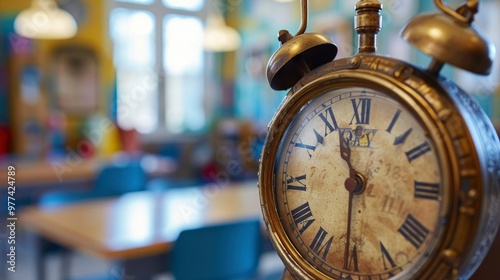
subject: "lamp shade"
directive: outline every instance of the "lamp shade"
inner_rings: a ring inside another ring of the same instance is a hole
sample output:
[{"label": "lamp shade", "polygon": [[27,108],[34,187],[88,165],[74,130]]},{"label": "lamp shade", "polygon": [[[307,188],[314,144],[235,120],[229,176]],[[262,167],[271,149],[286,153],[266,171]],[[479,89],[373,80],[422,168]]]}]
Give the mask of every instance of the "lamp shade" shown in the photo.
[{"label": "lamp shade", "polygon": [[68,12],[58,8],[57,4],[52,0],[33,0],[32,5],[29,9],[21,11],[15,19],[14,26],[15,32],[24,37],[38,39],[64,39],[73,37],[77,31],[77,25],[75,19]]},{"label": "lamp shade", "polygon": [[222,17],[210,15],[206,22],[206,26],[204,32],[204,48],[209,51],[222,52],[229,51],[233,51],[239,48],[241,44],[241,39],[239,33],[235,29],[230,27],[226,25]]}]

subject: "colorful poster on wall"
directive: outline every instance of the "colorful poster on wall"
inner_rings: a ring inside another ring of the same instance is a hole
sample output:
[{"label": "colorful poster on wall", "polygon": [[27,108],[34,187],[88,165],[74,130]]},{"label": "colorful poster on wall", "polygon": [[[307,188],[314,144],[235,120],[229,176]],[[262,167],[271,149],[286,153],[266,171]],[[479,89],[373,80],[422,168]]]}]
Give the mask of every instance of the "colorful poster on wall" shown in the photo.
[{"label": "colorful poster on wall", "polygon": [[98,103],[98,72],[97,59],[95,53],[89,49],[77,47],[69,47],[57,51],[53,57],[54,73],[54,81],[55,91],[59,107],[67,113],[92,113],[97,109]]}]

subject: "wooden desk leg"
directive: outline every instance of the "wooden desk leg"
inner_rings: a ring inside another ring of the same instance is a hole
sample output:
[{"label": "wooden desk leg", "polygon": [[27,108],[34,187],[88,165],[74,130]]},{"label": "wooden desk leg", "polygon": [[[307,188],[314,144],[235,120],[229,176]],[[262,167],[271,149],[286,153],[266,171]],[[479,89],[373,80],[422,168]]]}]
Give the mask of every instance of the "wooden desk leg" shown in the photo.
[{"label": "wooden desk leg", "polygon": [[142,258],[125,260],[119,261],[114,264],[111,274],[114,277],[121,280],[144,280],[151,279],[155,275],[167,271],[168,261],[166,252],[165,254],[161,254]]}]

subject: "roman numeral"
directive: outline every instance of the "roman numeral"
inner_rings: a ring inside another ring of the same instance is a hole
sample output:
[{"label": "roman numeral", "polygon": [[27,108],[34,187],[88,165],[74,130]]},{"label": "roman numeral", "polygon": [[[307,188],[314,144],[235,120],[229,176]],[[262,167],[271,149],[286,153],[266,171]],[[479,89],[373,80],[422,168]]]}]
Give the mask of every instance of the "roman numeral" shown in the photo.
[{"label": "roman numeral", "polygon": [[319,256],[320,256],[321,252],[322,251],[324,252],[321,256],[322,260],[326,260],[327,255],[330,248],[333,240],[333,236],[331,237],[325,242],[325,239],[328,234],[322,227],[320,227],[310,246],[310,249]]},{"label": "roman numeral", "polygon": [[312,151],[315,151],[316,147],[317,146],[313,146],[311,145],[305,144],[301,142],[302,143],[295,143],[295,147],[301,148]]},{"label": "roman numeral", "polygon": [[327,108],[324,113],[320,113],[319,116],[321,120],[325,123],[325,127],[324,136],[326,136],[332,132],[337,130],[338,129],[338,125],[336,121],[335,117],[333,113],[332,107]]},{"label": "roman numeral", "polygon": [[430,183],[415,181],[414,186],[414,197],[417,198],[434,200],[438,200],[440,192],[440,184],[438,183]]},{"label": "roman numeral", "polygon": [[292,217],[295,222],[296,225],[299,230],[299,233],[302,234],[315,220],[316,219],[311,219],[313,216],[310,208],[308,202],[305,203],[296,208],[291,211]]},{"label": "roman numeral", "polygon": [[359,272],[358,258],[357,249],[357,244],[355,244],[353,248],[352,255],[351,253],[351,258],[350,262],[349,267],[351,267],[351,261],[354,266],[354,270],[352,271]]},{"label": "roman numeral", "polygon": [[431,147],[429,143],[426,140],[425,142],[419,145],[411,150],[407,152],[405,152],[409,162],[411,162],[425,154],[431,151]]},{"label": "roman numeral", "polygon": [[313,131],[316,137],[317,142],[321,144],[323,144],[324,138],[320,133],[315,130],[317,129],[313,129]]},{"label": "roman numeral", "polygon": [[422,245],[430,231],[422,225],[416,218],[409,214],[402,225],[397,231],[409,242],[417,249]]},{"label": "roman numeral", "polygon": [[389,125],[389,126],[386,131],[390,133],[391,133],[392,130],[400,115],[402,111],[399,109],[398,109],[395,114]]},{"label": "roman numeral", "polygon": [[354,114],[351,120],[350,125],[353,123],[354,119],[356,120],[356,124],[369,124],[370,119],[371,103],[371,99],[369,98],[359,98],[359,102],[356,102],[356,99],[351,99],[352,105],[354,110]]},{"label": "roman numeral", "polygon": [[[306,175],[300,175],[302,176],[294,177],[290,176],[290,179],[287,180],[287,189],[290,190],[306,191],[306,185],[303,181],[306,179]],[[298,184],[293,184],[296,183]]]},{"label": "roman numeral", "polygon": [[411,133],[413,129],[411,128],[408,129],[408,130],[401,135],[397,136],[394,141],[393,145],[396,145],[403,144]]},{"label": "roman numeral", "polygon": [[305,144],[300,140],[299,139],[300,143],[294,143],[294,146],[300,148],[305,149],[311,159],[312,155],[311,151],[314,152],[316,148],[316,146],[312,146],[312,145]]},{"label": "roman numeral", "polygon": [[313,131],[316,137],[317,143],[314,145],[304,144],[299,138],[299,142],[291,143],[296,147],[301,148],[306,150],[310,159],[312,156],[312,152],[314,152],[318,144],[323,144],[325,137],[332,132],[338,130],[338,125],[336,121],[335,117],[333,113],[333,109],[330,107],[323,112],[319,114],[319,118],[324,122],[325,126],[323,135],[313,128]]},{"label": "roman numeral", "polygon": [[[384,270],[388,270],[389,269],[387,266],[387,262],[390,264],[391,268],[395,268],[397,266],[382,242],[380,241],[379,240],[382,257],[383,262]],[[392,274],[389,276],[393,276]]]}]

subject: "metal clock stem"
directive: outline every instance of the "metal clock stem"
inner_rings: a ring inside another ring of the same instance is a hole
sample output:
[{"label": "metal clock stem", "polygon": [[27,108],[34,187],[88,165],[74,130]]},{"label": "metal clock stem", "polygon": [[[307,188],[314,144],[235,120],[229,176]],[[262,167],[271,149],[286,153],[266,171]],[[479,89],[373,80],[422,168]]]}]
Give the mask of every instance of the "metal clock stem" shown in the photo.
[{"label": "metal clock stem", "polygon": [[381,15],[382,5],[379,1],[375,0],[366,0],[364,1],[359,1],[356,5],[355,29],[358,35],[358,47],[360,53],[365,52],[376,52],[376,37],[378,33],[382,28],[382,24]]}]

